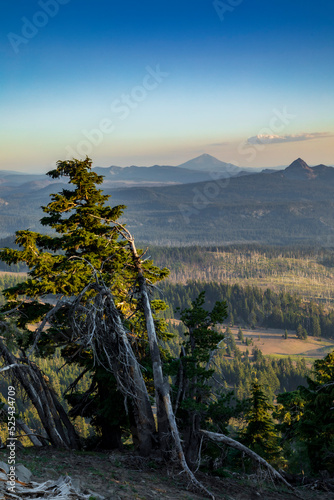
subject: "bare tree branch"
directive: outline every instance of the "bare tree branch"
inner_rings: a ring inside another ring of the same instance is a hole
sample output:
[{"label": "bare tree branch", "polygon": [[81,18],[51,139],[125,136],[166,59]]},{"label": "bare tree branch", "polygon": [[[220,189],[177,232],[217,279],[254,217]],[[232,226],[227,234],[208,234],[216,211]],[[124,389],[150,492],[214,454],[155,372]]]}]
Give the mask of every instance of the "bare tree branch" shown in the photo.
[{"label": "bare tree branch", "polygon": [[252,460],[266,468],[272,475],[276,479],[282,482],[298,496],[294,488],[265,460],[253,451],[248,448],[237,441],[223,434],[215,433],[201,429],[200,431],[205,435],[212,440],[217,442],[221,442],[226,445],[242,452],[249,456]]},{"label": "bare tree branch", "polygon": [[11,369],[15,367],[19,367],[23,366],[17,363],[15,363],[10,365],[9,365],[1,369],[0,368],[0,373]]}]

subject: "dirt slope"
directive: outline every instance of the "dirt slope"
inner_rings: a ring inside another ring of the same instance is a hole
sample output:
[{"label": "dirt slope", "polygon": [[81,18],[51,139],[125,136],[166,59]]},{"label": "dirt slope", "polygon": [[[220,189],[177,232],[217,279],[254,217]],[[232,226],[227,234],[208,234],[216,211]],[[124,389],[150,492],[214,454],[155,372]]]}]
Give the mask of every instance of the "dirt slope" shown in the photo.
[{"label": "dirt slope", "polygon": [[[147,460],[129,453],[101,453],[69,452],[54,450],[23,449],[17,451],[17,463],[21,462],[33,472],[33,480],[39,482],[57,478],[66,474],[79,481],[82,489],[91,494],[91,500],[95,500],[94,493],[104,496],[107,500],[130,499],[145,499],[195,500],[204,499],[204,496],[188,487],[178,470],[167,469],[162,460],[156,459]],[[291,500],[296,497],[285,489],[272,483],[266,484],[261,480],[253,478],[247,478],[237,474],[223,479],[197,473],[197,477],[212,491],[217,499],[232,500]],[[308,487],[298,488],[299,498],[307,500],[330,500],[334,499],[334,493],[316,490],[312,490]],[[6,461],[6,450],[1,450],[0,459]],[[319,483],[320,488],[325,486]]]}]

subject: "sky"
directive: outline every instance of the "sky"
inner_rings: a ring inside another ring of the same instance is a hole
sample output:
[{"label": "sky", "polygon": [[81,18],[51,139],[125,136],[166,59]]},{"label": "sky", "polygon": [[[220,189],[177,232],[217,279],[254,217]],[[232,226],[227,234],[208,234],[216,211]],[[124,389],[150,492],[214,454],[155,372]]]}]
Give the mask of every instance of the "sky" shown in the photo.
[{"label": "sky", "polygon": [[267,167],[287,165],[300,156],[310,165],[321,164],[334,165],[334,2],[330,0],[200,0],[159,2],[155,1],[69,0],[14,0],[0,3],[0,60],[1,154],[0,169],[30,172],[46,172],[55,166],[57,160],[91,157],[95,166],[168,164],[177,165],[205,153],[243,167]]}]

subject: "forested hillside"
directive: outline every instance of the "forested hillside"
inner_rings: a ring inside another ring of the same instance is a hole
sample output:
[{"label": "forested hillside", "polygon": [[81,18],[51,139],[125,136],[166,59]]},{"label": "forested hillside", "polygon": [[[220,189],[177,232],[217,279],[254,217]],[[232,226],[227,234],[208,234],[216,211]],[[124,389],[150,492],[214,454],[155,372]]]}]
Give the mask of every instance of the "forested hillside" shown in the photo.
[{"label": "forested hillside", "polygon": [[172,247],[149,246],[149,254],[155,262],[170,269],[169,282],[186,284],[189,280],[195,280],[203,282],[213,282],[257,286],[263,289],[269,288],[277,292],[287,292],[309,300],[316,300],[330,306],[334,300],[334,253],[332,248],[293,246],[287,247],[252,244],[238,244],[240,245]]},{"label": "forested hillside", "polygon": [[228,306],[228,322],[233,325],[246,325],[254,328],[258,326],[270,328],[297,330],[300,325],[310,336],[333,338],[334,326],[334,311],[325,309],[323,305],[314,301],[305,302],[298,296],[282,292],[276,293],[269,289],[263,290],[257,287],[224,284],[215,282],[189,282],[185,285],[174,283],[167,283],[162,286],[164,300],[170,305],[171,317],[178,307],[188,307],[192,301],[203,289],[206,293],[208,308],[217,300],[225,300]]},{"label": "forested hillside", "polygon": [[10,272],[0,272],[0,305],[2,305],[5,303],[5,299],[2,293],[2,290],[14,286],[24,280],[25,274]]}]

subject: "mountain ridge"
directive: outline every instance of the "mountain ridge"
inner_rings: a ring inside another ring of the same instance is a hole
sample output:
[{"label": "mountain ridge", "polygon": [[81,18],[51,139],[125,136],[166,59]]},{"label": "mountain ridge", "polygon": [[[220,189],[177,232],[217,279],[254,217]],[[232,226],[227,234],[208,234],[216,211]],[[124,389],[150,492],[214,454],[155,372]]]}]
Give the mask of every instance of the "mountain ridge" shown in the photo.
[{"label": "mountain ridge", "polygon": [[334,168],[322,164],[311,167],[303,160],[299,158],[294,160],[290,165],[283,170],[277,171],[272,175],[281,176],[290,179],[300,180],[307,179],[311,181],[317,179],[323,180],[334,179]]},{"label": "mountain ridge", "polygon": [[[93,171],[104,176],[104,187],[110,188],[115,187],[134,187],[140,185],[157,186],[161,185],[184,184],[214,180],[220,178],[249,176],[253,174],[265,173],[290,178],[302,179],[307,178],[312,179],[331,176],[333,167],[320,164],[313,167],[308,166],[305,161],[299,158],[294,161],[287,167],[269,168],[262,169],[250,167],[239,167],[231,163],[223,162],[208,154],[203,154],[177,166],[166,165],[140,166],[133,165],[125,167],[113,165],[109,167],[93,167]],[[56,182],[44,174],[28,174],[24,172],[5,170],[0,170],[0,192],[9,187],[21,189],[25,183],[26,188],[36,190],[40,186],[45,186]]]}]

